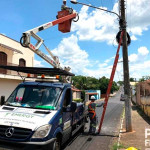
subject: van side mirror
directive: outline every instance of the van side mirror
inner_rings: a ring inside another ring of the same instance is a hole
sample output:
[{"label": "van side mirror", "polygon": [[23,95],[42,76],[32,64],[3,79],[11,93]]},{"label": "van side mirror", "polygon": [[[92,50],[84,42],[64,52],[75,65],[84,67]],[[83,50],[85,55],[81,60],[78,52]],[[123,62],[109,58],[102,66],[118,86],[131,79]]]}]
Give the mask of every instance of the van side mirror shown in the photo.
[{"label": "van side mirror", "polygon": [[0,103],[1,106],[4,105],[5,101],[5,96],[1,96]]},{"label": "van side mirror", "polygon": [[72,102],[71,105],[71,111],[74,112],[75,112],[77,108],[77,104],[74,102]]}]

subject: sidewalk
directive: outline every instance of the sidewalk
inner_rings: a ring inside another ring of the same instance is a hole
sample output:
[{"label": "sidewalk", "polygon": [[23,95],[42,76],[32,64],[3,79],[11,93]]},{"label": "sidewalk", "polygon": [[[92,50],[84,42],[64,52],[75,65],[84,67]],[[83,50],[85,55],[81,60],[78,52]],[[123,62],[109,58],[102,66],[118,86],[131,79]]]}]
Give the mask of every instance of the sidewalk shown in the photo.
[{"label": "sidewalk", "polygon": [[[150,145],[145,146],[145,129],[148,128],[150,129],[150,118],[149,118],[143,113],[141,109],[133,105],[132,108],[132,123],[133,131],[129,133],[128,134],[125,130],[125,120],[124,118],[123,125],[123,130],[120,131],[120,140],[119,144],[123,146],[121,147],[124,147],[124,149],[131,147],[134,147],[139,150],[150,150]],[[148,136],[148,140],[150,140],[150,136]]]}]

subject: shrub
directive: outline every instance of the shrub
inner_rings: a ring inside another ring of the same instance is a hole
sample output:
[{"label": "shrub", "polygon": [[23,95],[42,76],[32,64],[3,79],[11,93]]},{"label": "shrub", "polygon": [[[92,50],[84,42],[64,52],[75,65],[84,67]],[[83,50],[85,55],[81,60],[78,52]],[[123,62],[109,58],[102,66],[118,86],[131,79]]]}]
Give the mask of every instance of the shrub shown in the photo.
[{"label": "shrub", "polygon": [[79,99],[73,99],[73,101],[78,102],[83,102],[83,100],[78,98]]}]

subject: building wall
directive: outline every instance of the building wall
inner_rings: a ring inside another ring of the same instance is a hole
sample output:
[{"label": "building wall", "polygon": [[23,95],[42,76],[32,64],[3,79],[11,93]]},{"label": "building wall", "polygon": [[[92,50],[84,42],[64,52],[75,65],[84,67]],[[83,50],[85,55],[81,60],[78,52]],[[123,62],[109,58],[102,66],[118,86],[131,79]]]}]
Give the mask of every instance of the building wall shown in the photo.
[{"label": "building wall", "polygon": [[97,100],[101,98],[101,91],[99,90],[86,90],[86,93],[96,93],[98,94],[94,95]]},{"label": "building wall", "polygon": [[[26,66],[28,67],[32,67],[35,65],[33,64],[34,58],[34,53],[28,48],[26,48],[22,47],[20,43],[10,38],[5,36],[5,35],[0,34],[0,44],[2,44],[11,48],[18,50],[22,52],[22,54],[18,53],[19,52],[14,52],[14,51],[0,45],[0,50],[1,52],[5,52],[7,55],[7,64],[9,65],[13,64],[15,65],[19,65],[19,59],[23,58],[26,62]],[[8,97],[16,87],[18,84],[22,82],[22,80],[20,79],[17,80],[15,76],[18,75],[17,72],[13,73],[13,71],[7,70],[7,74],[6,75],[2,74],[0,74],[0,97],[3,96],[5,96],[6,100]]]},{"label": "building wall", "polygon": [[81,92],[73,91],[73,99],[81,99]]},{"label": "building wall", "polygon": [[9,57],[8,62],[11,63],[15,64],[19,64],[19,59],[22,58],[26,61],[26,66],[31,67],[35,66],[34,65],[34,53],[28,48],[26,48],[22,47],[20,43],[3,35],[1,33],[0,36],[0,43],[6,45],[10,47],[18,50],[22,52],[23,54],[18,53],[16,52],[11,51],[13,50],[8,50],[5,48],[1,49],[3,48],[1,46],[0,51],[1,51],[5,52],[8,56]]},{"label": "building wall", "polygon": [[16,80],[6,79],[0,78],[0,98],[2,95],[3,97],[4,95],[6,100],[9,96],[14,90],[18,84],[22,82],[22,80]]},{"label": "building wall", "polygon": [[76,93],[77,92],[73,91],[73,99],[76,99]]},{"label": "building wall", "polygon": [[76,92],[76,97],[79,99],[81,99],[81,92]]},{"label": "building wall", "polygon": [[1,46],[0,47],[0,52],[3,52],[7,54],[7,61],[8,63],[12,63],[13,53],[13,51],[7,49]]},{"label": "building wall", "polygon": [[150,117],[150,83],[148,82],[140,82],[142,83],[138,83],[136,86],[136,105],[137,105],[142,108],[142,109],[146,115]]}]

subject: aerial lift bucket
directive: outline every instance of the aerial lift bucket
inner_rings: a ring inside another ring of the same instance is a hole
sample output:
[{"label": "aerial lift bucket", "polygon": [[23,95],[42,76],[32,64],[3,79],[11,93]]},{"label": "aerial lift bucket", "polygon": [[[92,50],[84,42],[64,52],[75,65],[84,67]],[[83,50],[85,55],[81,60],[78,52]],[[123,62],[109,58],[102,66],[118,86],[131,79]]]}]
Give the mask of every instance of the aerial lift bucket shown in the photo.
[{"label": "aerial lift bucket", "polygon": [[[72,19],[71,19],[69,20],[68,20],[58,24],[58,30],[64,33],[70,32],[71,27],[71,23]],[[58,14],[58,19],[66,16],[70,14],[71,13],[67,10],[61,10],[63,11],[59,11]]]}]

